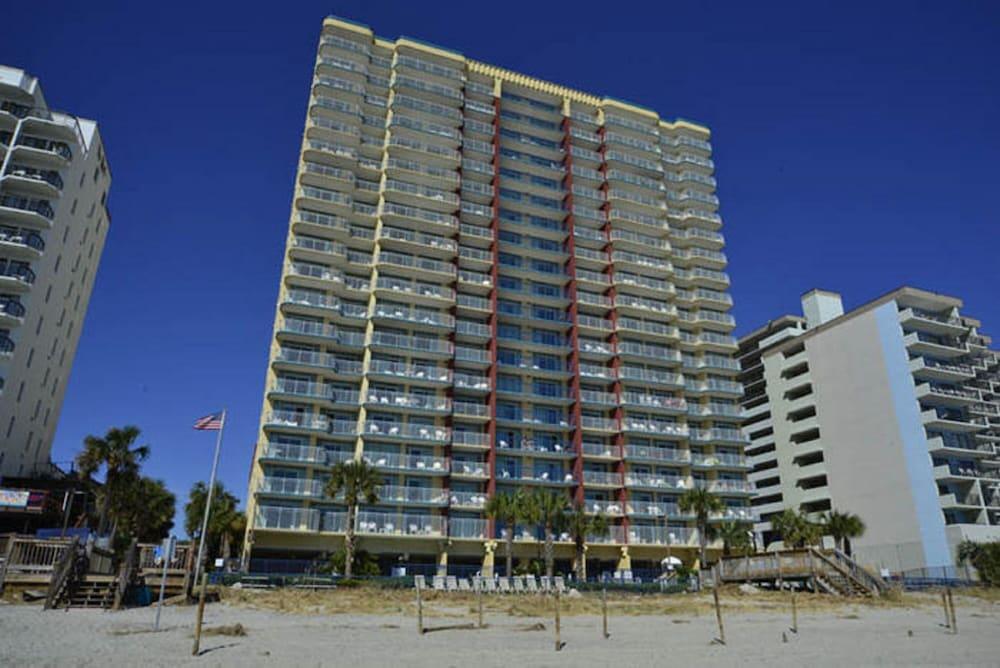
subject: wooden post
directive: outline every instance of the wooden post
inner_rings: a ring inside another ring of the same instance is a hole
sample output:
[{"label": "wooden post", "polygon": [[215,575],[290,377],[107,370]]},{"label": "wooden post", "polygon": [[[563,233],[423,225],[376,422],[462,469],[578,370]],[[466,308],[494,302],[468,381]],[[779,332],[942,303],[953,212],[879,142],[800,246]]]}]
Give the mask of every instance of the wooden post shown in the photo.
[{"label": "wooden post", "polygon": [[194,642],[192,652],[192,656],[197,656],[199,653],[204,609],[207,585],[207,573],[203,572],[199,596],[199,601],[196,616],[195,630],[194,637]]},{"label": "wooden post", "polygon": [[606,594],[606,585],[602,590],[602,603],[603,625],[603,637],[607,640],[610,636],[608,629],[608,614]]},{"label": "wooden post", "polygon": [[812,550],[810,547],[809,554],[810,582],[812,589],[813,594],[818,593],[818,589],[816,585],[816,573],[813,548]]},{"label": "wooden post", "polygon": [[423,616],[422,605],[421,588],[418,584],[416,588],[417,614],[417,626],[418,634],[422,635],[424,633]]},{"label": "wooden post", "polygon": [[957,634],[958,632],[956,614],[951,586],[947,590],[947,597],[950,610],[950,620],[952,633]]},{"label": "wooden post", "polygon": [[476,590],[477,599],[478,615],[478,628],[484,628],[483,617],[482,587],[481,582]]},{"label": "wooden post", "polygon": [[9,534],[3,563],[0,567],[0,593],[2,593],[4,586],[4,582],[6,578],[7,571],[12,561],[13,557],[14,548],[16,540],[16,534]]},{"label": "wooden post", "polygon": [[723,621],[721,611],[719,596],[719,584],[717,580],[713,587],[713,596],[715,609],[719,632],[719,638],[715,639],[722,645],[726,645]]},{"label": "wooden post", "polygon": [[951,627],[950,612],[947,597],[946,589],[941,589],[941,598],[944,614],[944,622],[943,626],[948,629],[952,628]]},{"label": "wooden post", "polygon": [[561,629],[560,606],[560,594],[558,590],[556,590],[554,595],[555,605],[555,651],[560,651],[564,645],[561,641]]},{"label": "wooden post", "polygon": [[779,590],[783,589],[783,570],[781,560],[781,556],[780,552],[775,552],[777,567],[777,574],[778,584]]},{"label": "wooden post", "polygon": [[797,594],[795,588],[791,588],[791,596],[792,618],[792,626],[790,629],[792,632],[797,634],[798,630],[797,623],[798,618],[797,615]]}]

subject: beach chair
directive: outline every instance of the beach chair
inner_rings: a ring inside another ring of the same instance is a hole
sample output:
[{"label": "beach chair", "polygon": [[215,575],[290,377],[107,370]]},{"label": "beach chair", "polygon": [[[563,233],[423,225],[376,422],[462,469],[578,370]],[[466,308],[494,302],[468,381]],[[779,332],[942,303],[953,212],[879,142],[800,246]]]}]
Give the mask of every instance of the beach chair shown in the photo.
[{"label": "beach chair", "polygon": [[512,578],[513,592],[518,594],[525,593],[525,588],[523,578],[519,576],[515,576]]},{"label": "beach chair", "polygon": [[456,576],[446,576],[446,590],[449,592],[453,592],[458,590],[458,582]]},{"label": "beach chair", "polygon": [[497,579],[497,589],[499,593],[503,594],[507,594],[511,593],[511,589],[510,582],[508,577],[504,576]]},{"label": "beach chair", "polygon": [[433,589],[436,591],[445,591],[446,586],[445,577],[443,576],[434,576],[432,581],[433,585]]},{"label": "beach chair", "polygon": [[561,594],[566,591],[565,582],[564,578],[561,576],[555,576],[553,580],[553,589]]},{"label": "beach chair", "polygon": [[480,579],[480,585],[484,593],[491,594],[496,593],[496,584],[493,578],[485,577]]},{"label": "beach chair", "polygon": [[458,590],[461,592],[473,592],[473,587],[470,583],[469,579],[465,578],[460,578],[458,581]]},{"label": "beach chair", "polygon": [[[539,587],[535,577],[532,575],[528,575],[525,579],[526,588],[527,592],[536,594],[539,593]],[[546,579],[543,575],[542,579],[543,581]]]},{"label": "beach chair", "polygon": [[414,584],[415,588],[421,590],[426,589],[426,580],[424,575],[414,575]]},{"label": "beach chair", "polygon": [[629,584],[633,584],[633,575],[631,570],[625,570],[622,574],[622,579],[624,583]]}]

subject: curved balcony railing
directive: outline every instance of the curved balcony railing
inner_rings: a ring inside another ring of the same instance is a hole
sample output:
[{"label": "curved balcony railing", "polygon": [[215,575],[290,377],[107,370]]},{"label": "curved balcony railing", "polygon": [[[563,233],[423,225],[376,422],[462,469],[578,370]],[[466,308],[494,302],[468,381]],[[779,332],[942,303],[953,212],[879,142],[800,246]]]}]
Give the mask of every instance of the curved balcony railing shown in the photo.
[{"label": "curved balcony railing", "polygon": [[23,318],[26,311],[24,305],[19,301],[10,297],[0,297],[0,312],[15,318]]},{"label": "curved balcony railing", "polygon": [[0,196],[0,206],[34,212],[50,220],[54,218],[55,212],[49,202],[45,200],[15,196],[11,195]]}]

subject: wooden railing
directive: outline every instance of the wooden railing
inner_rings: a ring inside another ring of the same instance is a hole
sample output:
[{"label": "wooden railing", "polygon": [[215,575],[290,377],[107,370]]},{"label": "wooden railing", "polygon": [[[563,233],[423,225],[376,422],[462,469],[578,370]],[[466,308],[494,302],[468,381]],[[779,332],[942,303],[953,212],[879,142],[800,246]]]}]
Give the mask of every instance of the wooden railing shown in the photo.
[{"label": "wooden railing", "polygon": [[852,559],[837,549],[830,551],[823,551],[811,548],[816,558],[824,562],[844,576],[849,578],[868,591],[873,595],[877,596],[888,590],[888,584],[878,576],[865,569]]},{"label": "wooden railing", "polygon": [[5,583],[27,576],[45,576],[51,573],[54,567],[72,541],[68,539],[41,539],[13,534],[9,534],[3,537],[3,562],[0,568],[0,589]]},{"label": "wooden railing", "polygon": [[823,550],[811,548],[770,552],[738,557],[726,557],[720,560],[718,574],[722,581],[803,580],[828,577],[834,575],[844,578],[876,597],[888,589],[886,583],[838,550]]},{"label": "wooden railing", "polygon": [[71,586],[71,581],[76,573],[76,563],[78,556],[78,539],[74,537],[61,553],[58,560],[53,566],[53,571],[49,583],[44,609],[48,610],[57,606],[65,590]]},{"label": "wooden railing", "polygon": [[[178,543],[175,548],[175,553],[174,557],[167,566],[168,570],[185,570],[188,566],[188,557],[193,545],[189,543]],[[154,552],[159,544],[147,544],[139,544],[139,559],[138,563],[140,569],[147,569],[162,568],[162,564],[156,564]]]}]

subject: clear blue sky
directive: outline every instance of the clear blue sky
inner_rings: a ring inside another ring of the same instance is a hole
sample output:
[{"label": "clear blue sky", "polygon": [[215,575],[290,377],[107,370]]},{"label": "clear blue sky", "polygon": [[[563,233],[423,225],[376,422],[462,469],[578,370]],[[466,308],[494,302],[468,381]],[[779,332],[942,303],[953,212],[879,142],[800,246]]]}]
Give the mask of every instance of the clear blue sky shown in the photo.
[{"label": "clear blue sky", "polygon": [[213,435],[191,430],[192,420],[223,405],[231,408],[220,474],[228,487],[244,498],[258,419],[296,160],[321,18],[332,12],[369,24],[383,37],[409,35],[452,48],[472,57],[587,91],[617,97],[712,127],[739,333],[798,306],[798,295],[815,286],[841,291],[849,308],[905,283],[961,296],[972,313],[1000,336],[1000,304],[996,294],[1000,169],[1000,4],[993,2],[642,3],[581,3],[361,2],[319,3],[296,0],[257,8],[251,3],[68,3],[6,3],[0,62],[24,68],[41,77],[51,105],[99,120],[113,173],[110,203],[113,219],[56,438],[54,460],[69,461],[85,435],[128,423],[138,424],[154,450],[146,472],[164,478],[183,499],[193,481],[207,477]]}]

